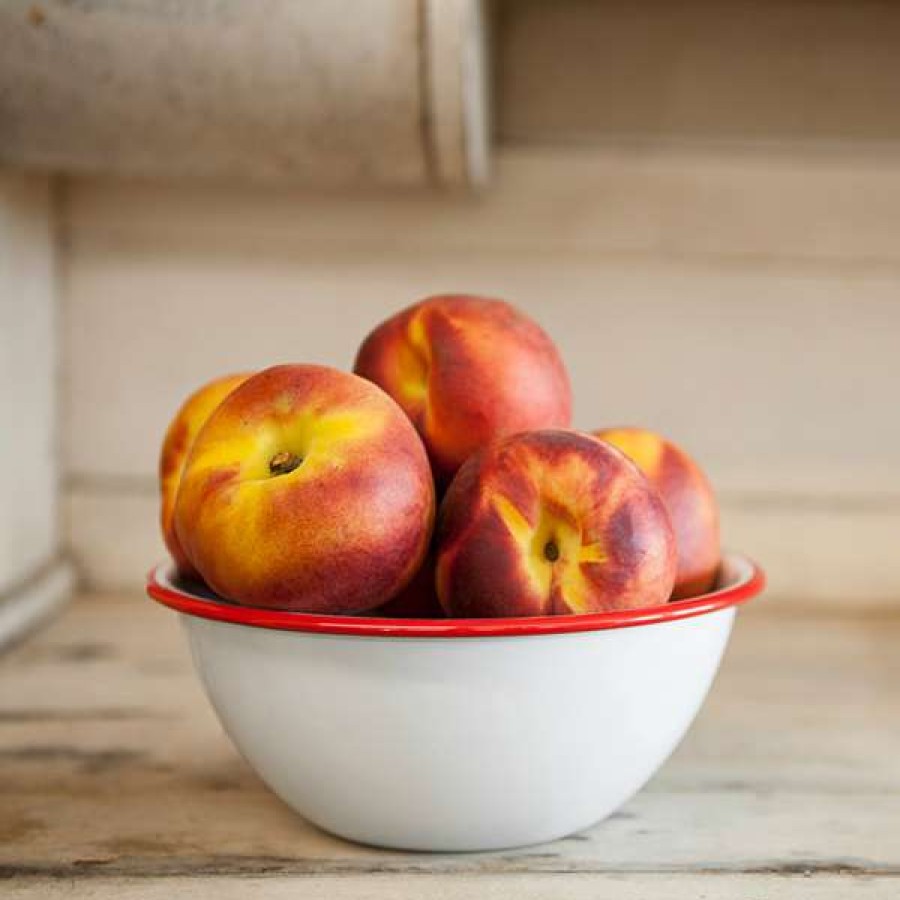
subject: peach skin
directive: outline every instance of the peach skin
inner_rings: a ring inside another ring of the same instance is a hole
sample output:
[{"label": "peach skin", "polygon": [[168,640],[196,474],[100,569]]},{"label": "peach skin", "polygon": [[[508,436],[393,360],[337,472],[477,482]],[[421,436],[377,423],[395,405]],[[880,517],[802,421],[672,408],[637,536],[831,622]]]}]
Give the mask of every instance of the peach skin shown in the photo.
[{"label": "peach skin", "polygon": [[174,529],[174,512],[175,500],[184,467],[194,440],[205,422],[222,401],[249,377],[251,373],[242,373],[218,378],[206,384],[189,396],[179,409],[166,431],[161,450],[158,467],[161,505],[160,512],[160,523],[164,542],[180,573],[184,576],[196,578],[198,574],[185,555]]},{"label": "peach skin", "polygon": [[456,617],[524,616],[603,612],[663,604],[669,599],[675,574],[675,545],[669,519],[661,498],[632,462],[614,448],[574,431],[546,430],[517,434],[490,445],[466,461],[449,487],[441,507],[438,531],[437,589],[447,614]]},{"label": "peach skin", "polygon": [[430,540],[434,515],[434,489],[425,449],[405,414],[383,391],[362,378],[322,366],[282,364],[249,378],[216,409],[196,439],[182,477],[175,508],[175,530],[188,558],[213,590],[231,601],[254,606],[321,613],[350,614],[372,609],[400,591],[420,567]]},{"label": "peach skin", "polygon": [[683,599],[701,594],[713,588],[717,577],[721,557],[718,506],[710,483],[697,463],[674,443],[653,432],[637,428],[615,428],[592,432],[595,436],[615,446],[636,463],[660,494],[668,509],[676,540],[678,566],[672,599]]},{"label": "peach skin", "polygon": [[433,552],[429,552],[419,569],[410,582],[397,594],[386,603],[371,611],[368,615],[390,618],[445,618],[445,613],[437,596],[435,584],[435,560]]},{"label": "peach skin", "polygon": [[439,488],[444,488],[466,458],[489,441],[519,431],[552,427],[568,427],[571,416],[571,391],[568,376],[557,349],[545,332],[532,320],[504,301],[460,295],[430,297],[394,315],[371,332],[358,351],[354,371],[385,389],[407,413],[425,442]]}]

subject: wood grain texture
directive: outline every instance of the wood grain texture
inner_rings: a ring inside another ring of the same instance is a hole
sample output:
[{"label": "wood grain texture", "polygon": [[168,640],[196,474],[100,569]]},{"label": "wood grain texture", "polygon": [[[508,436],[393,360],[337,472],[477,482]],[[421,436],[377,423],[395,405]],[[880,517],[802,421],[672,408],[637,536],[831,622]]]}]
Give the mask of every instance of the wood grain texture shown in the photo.
[{"label": "wood grain texture", "polygon": [[301,876],[318,890],[398,884],[401,877],[426,885],[425,876],[455,876],[427,883],[437,896],[460,887],[455,878],[481,879],[500,897],[534,873],[567,875],[574,890],[588,890],[582,875],[682,892],[704,885],[710,892],[751,886],[788,896],[787,885],[831,897],[859,878],[873,897],[900,877],[896,784],[900,778],[900,726],[896,717],[900,623],[896,618],[848,619],[773,616],[763,603],[741,615],[717,685],[689,738],[649,786],[607,822],[555,844],[496,854],[428,855],[375,850],[346,843],[308,826],[268,793],[224,738],[194,679],[175,615],[138,597],[81,599],[59,622],[0,662],[0,871],[22,893],[61,879],[70,884],[89,880],[104,897],[114,886],[155,897],[153,879],[247,876]]},{"label": "wood grain texture", "polygon": [[896,900],[897,880],[890,877],[857,877],[809,872],[786,875],[712,875],[674,874],[654,875],[529,873],[504,875],[436,874],[310,876],[228,877],[203,876],[156,879],[118,877],[86,881],[13,878],[3,886],[8,900],[25,900],[29,898],[77,900],[169,900],[173,897],[243,900],[249,896],[264,896],[273,900],[389,900],[411,896],[425,900],[468,900],[474,896],[487,900],[596,900],[607,896],[621,900],[694,900],[709,897],[749,900]]}]

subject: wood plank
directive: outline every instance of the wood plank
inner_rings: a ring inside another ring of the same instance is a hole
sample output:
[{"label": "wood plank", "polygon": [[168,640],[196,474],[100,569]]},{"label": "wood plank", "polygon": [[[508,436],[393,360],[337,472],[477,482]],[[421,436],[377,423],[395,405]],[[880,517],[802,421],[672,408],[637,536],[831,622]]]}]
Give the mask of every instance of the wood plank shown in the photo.
[{"label": "wood plank", "polygon": [[186,246],[174,252],[149,239],[125,248],[99,240],[75,252],[69,264],[66,295],[65,443],[68,472],[75,478],[154,476],[160,435],[186,394],[216,374],[294,360],[350,368],[361,338],[384,317],[415,298],[457,286],[511,298],[548,328],[567,362],[575,392],[575,424],[586,429],[621,423],[645,424],[677,439],[704,463],[721,491],[897,499],[900,483],[900,419],[882,412],[893,407],[900,370],[895,338],[900,328],[900,277],[869,272],[772,272],[754,264],[733,268],[657,260],[563,259],[547,251],[481,256],[453,253],[413,254],[399,241],[392,251],[315,247],[260,257],[253,248]]},{"label": "wood plank", "polygon": [[588,900],[609,896],[622,900],[646,900],[652,898],[687,900],[708,897],[738,900],[761,898],[768,900],[895,900],[898,885],[895,878],[811,874],[771,875],[623,875],[583,874],[454,875],[388,875],[296,877],[176,877],[163,879],[131,878],[110,878],[83,881],[39,879],[12,879],[3,886],[7,900],[25,900],[29,898],[83,900],[169,900],[172,896],[242,900],[249,896],[264,896],[273,900],[301,897],[308,900],[388,900],[410,896],[431,900],[462,900],[476,896],[485,900],[512,898],[519,900]]},{"label": "wood plank", "polygon": [[261,264],[271,259],[345,250],[348,257],[367,250],[412,262],[423,251],[482,258],[504,253],[552,256],[561,268],[570,258],[624,255],[714,260],[725,267],[744,264],[784,271],[862,267],[896,270],[900,262],[900,163],[894,151],[855,146],[840,151],[802,147],[669,147],[653,151],[618,147],[501,147],[495,155],[491,189],[478,197],[443,193],[353,196],[233,184],[178,183],[81,178],[69,180],[61,220],[75,260],[100,241],[121,252],[156,247],[165,254],[240,255]]},{"label": "wood plank", "polygon": [[133,486],[97,490],[70,487],[64,498],[64,519],[68,550],[77,567],[82,586],[90,590],[122,590],[134,593],[142,590],[145,575],[150,566],[167,557],[159,526],[159,503],[156,487],[144,484],[135,490]]},{"label": "wood plank", "polygon": [[722,499],[722,524],[726,544],[750,555],[762,563],[770,577],[769,596],[795,607],[819,607],[851,615],[867,609],[882,608],[887,612],[900,610],[900,557],[895,553],[896,535],[900,533],[900,503],[864,499],[856,502],[834,498],[784,495],[762,496],[726,494]]},{"label": "wood plank", "polygon": [[[32,829],[27,843],[20,839],[0,855],[0,877],[76,877],[228,875],[412,874],[434,872],[479,874],[540,873],[788,873],[845,871],[858,876],[897,878],[896,800],[830,795],[823,800],[786,793],[769,802],[713,793],[700,796],[655,792],[632,802],[623,810],[624,822],[613,819],[569,839],[526,850],[464,855],[428,855],[355,847],[317,831],[285,810],[271,808],[275,802],[268,794],[205,797],[195,791],[188,800],[170,792],[174,785],[159,784],[156,795],[136,795],[126,781],[118,798],[93,797],[89,802],[60,793],[50,803],[31,800],[31,818],[25,818],[19,803],[3,813],[12,834],[29,834],[29,823],[57,818],[68,839],[54,844]],[[105,817],[106,828],[84,824],[97,814]],[[142,826],[132,820],[137,812],[146,818]],[[115,814],[115,802],[132,809]],[[865,810],[866,824],[855,824]]]},{"label": "wood plank", "polygon": [[8,876],[187,876],[201,874],[330,874],[438,872],[498,874],[533,872],[709,872],[728,873],[855,872],[878,878],[900,876],[897,785],[900,776],[900,719],[896,717],[900,623],[895,619],[835,619],[776,616],[764,607],[741,616],[718,683],[692,734],[652,783],[617,815],[583,834],[545,847],[495,854],[429,856],[373,850],[345,843],[308,826],[271,796],[226,742],[194,679],[174,615],[142,599],[121,597],[78,601],[64,618],[0,662],[0,836],[0,872]]},{"label": "wood plank", "polygon": [[[792,607],[808,607],[855,613],[870,609],[897,610],[900,595],[900,559],[894,551],[896,534],[900,532],[900,503],[879,504],[844,502],[839,497],[806,504],[803,498],[775,496],[758,499],[749,495],[722,495],[723,535],[728,546],[749,554],[764,564],[769,577],[768,596]],[[86,586],[93,589],[139,590],[147,567],[166,556],[159,534],[156,485],[147,480],[115,480],[72,484],[65,497],[67,542]]]},{"label": "wood plank", "polygon": [[896,49],[900,36],[900,12],[893,3],[834,0],[824,4],[790,0],[683,0],[677,3],[653,0],[636,3],[587,3],[576,0],[505,0],[498,4],[496,54],[497,131],[500,141],[723,141],[896,141],[900,136],[900,117],[893,95],[900,70]]},{"label": "wood plank", "polygon": [[0,419],[7,424],[0,431],[0,595],[10,591],[48,562],[57,552],[59,533],[57,522],[57,493],[59,465],[57,442],[57,301],[55,283],[55,257],[51,224],[52,202],[49,180],[0,170],[0,384]]}]

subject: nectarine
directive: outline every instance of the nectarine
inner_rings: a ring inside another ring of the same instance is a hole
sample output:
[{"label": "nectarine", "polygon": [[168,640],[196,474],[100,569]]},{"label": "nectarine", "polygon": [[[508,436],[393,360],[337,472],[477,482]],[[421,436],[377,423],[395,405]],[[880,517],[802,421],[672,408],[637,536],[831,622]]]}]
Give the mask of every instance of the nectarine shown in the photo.
[{"label": "nectarine", "polygon": [[174,512],[175,500],[185,463],[196,436],[211,414],[228,395],[249,377],[250,372],[221,377],[209,382],[189,396],[179,409],[166,431],[159,459],[159,479],[161,504],[160,521],[163,539],[181,575],[197,578],[197,573],[186,557],[174,529]]},{"label": "nectarine", "polygon": [[594,435],[615,446],[636,463],[660,494],[667,507],[675,534],[678,564],[672,599],[682,599],[706,592],[714,586],[720,563],[720,544],[718,506],[710,483],[697,463],[686,453],[672,442],[653,432],[637,428],[615,428],[597,431]]},{"label": "nectarine", "polygon": [[537,324],[505,301],[460,295],[430,297],[394,315],[371,332],[358,351],[354,371],[384,388],[409,415],[426,445],[439,487],[444,487],[467,457],[490,440],[523,430],[569,426],[571,414],[571,392],[567,373],[555,345]]},{"label": "nectarine", "polygon": [[419,567],[429,544],[434,514],[434,488],[424,446],[406,416],[383,391],[362,378],[322,366],[286,365],[270,368],[248,379],[216,409],[196,439],[184,471],[175,509],[176,532],[186,555],[212,589],[224,597],[247,605],[347,615],[371,609],[398,593]]},{"label": "nectarine", "polygon": [[675,543],[662,499],[633,463],[611,446],[573,431],[545,430],[518,434],[488,445],[464,464],[447,491],[439,515],[437,579],[438,596],[450,616],[523,616],[597,612],[660,604],[668,601],[675,574]]},{"label": "nectarine", "polygon": [[435,583],[435,558],[433,552],[429,552],[419,569],[407,585],[386,603],[371,611],[368,615],[390,618],[445,618],[445,613],[437,595]]}]

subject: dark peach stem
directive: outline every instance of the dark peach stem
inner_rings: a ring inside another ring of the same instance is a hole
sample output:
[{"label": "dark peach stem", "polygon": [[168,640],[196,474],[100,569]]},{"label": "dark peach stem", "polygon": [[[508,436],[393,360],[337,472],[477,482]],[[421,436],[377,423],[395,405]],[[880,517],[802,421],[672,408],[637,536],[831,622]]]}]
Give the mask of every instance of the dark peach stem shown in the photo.
[{"label": "dark peach stem", "polygon": [[289,451],[282,451],[273,456],[269,463],[269,470],[272,475],[281,475],[286,474],[294,470],[303,462],[301,457]]}]

